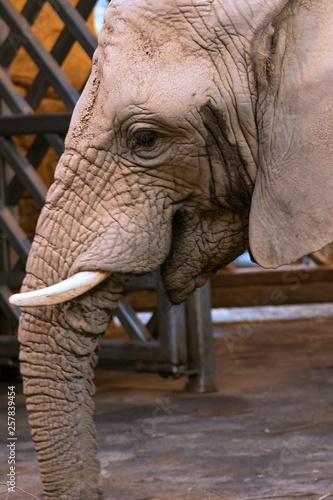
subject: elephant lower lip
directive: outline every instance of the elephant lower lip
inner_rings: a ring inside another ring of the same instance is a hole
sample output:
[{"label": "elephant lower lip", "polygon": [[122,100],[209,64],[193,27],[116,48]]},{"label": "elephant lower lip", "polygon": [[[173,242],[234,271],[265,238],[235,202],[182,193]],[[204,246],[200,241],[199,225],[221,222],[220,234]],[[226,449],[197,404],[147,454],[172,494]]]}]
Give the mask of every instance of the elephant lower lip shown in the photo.
[{"label": "elephant lower lip", "polygon": [[110,322],[113,311],[117,308],[119,298],[124,294],[124,285],[119,275],[116,279],[112,274],[112,277],[106,279],[99,285],[92,289],[87,293],[72,300],[61,306],[61,314],[63,319],[72,330],[82,333],[97,335],[104,334]]}]

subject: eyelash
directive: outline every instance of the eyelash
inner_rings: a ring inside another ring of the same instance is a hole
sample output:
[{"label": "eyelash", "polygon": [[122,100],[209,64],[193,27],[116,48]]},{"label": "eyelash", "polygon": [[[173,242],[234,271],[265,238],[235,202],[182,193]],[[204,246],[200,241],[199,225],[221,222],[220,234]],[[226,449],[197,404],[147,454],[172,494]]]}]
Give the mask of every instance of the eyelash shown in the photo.
[{"label": "eyelash", "polygon": [[151,130],[144,129],[136,132],[133,136],[131,140],[131,144],[130,145],[132,150],[141,149],[145,150],[150,149],[154,147],[158,138],[159,134],[153,130]]}]

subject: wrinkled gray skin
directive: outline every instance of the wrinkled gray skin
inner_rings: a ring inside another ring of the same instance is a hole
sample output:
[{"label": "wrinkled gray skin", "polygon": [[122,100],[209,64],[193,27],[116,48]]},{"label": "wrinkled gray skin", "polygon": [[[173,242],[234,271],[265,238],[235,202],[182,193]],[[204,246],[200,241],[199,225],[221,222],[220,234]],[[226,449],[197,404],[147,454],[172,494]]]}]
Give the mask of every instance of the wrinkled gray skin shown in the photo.
[{"label": "wrinkled gray skin", "polygon": [[92,292],[63,305],[23,311],[20,329],[21,355],[24,388],[45,491],[45,499],[96,499],[100,497],[98,486],[99,463],[96,457],[95,431],[92,420],[93,371],[99,335],[104,332],[127,275],[145,273],[162,265],[164,279],[169,296],[175,302],[183,301],[194,288],[203,284],[213,272],[243,252],[250,238],[250,247],[255,259],[264,267],[276,267],[322,247],[333,239],[332,189],[333,47],[333,0],[117,0],[110,4],[95,56],[90,79],[75,111],[62,158],[40,219],[28,266],[24,289],[31,290],[58,282],[80,270],[108,270],[117,274]]}]

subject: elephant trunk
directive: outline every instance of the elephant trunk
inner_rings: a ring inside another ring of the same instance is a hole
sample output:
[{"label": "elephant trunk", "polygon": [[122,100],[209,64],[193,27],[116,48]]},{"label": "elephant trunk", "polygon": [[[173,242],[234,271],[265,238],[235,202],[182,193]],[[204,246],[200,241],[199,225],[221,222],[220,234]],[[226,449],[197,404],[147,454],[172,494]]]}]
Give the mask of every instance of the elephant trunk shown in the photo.
[{"label": "elephant trunk", "polygon": [[[94,296],[57,306],[40,307],[22,311],[19,331],[21,372],[23,377],[23,389],[25,394],[30,424],[37,454],[44,490],[44,498],[55,500],[78,500],[102,498],[98,485],[99,465],[93,416],[94,404],[92,399],[95,389],[93,382],[93,370],[97,362],[98,339],[109,323],[112,309],[115,308],[119,294],[108,294],[107,283],[99,285]],[[35,287],[35,278],[31,274],[26,277],[26,287]],[[76,321],[77,314],[81,318]],[[82,312],[76,308],[82,308]]]},{"label": "elephant trunk", "polygon": [[[112,284],[111,279],[107,279],[90,292],[79,298],[57,305],[22,309],[19,332],[21,373],[23,377],[23,390],[26,396],[26,402],[44,489],[44,498],[50,500],[87,500],[102,498],[98,483],[100,466],[97,456],[96,434],[93,419],[94,404],[92,398],[94,393],[93,370],[97,362],[98,339],[108,326],[112,312],[116,308],[122,285]],[[60,224],[54,228],[55,224],[53,215],[56,211],[46,208],[42,214],[38,232],[30,254],[23,291],[37,290],[55,283],[65,283],[70,271],[73,261],[77,256],[71,245],[65,253],[58,244],[65,240],[66,235]],[[42,227],[53,227],[48,233]],[[73,232],[77,230],[78,225],[73,228]],[[80,254],[83,247],[78,247]]]},{"label": "elephant trunk", "polygon": [[[94,367],[97,360],[97,337],[83,338],[73,337],[69,339],[66,331],[46,325],[42,318],[34,319],[34,331],[32,331],[30,315],[23,315],[20,339],[21,347],[20,357],[27,407],[44,487],[44,498],[55,500],[75,499],[79,500],[96,498],[102,498],[98,486],[99,465],[96,454],[95,430],[92,418],[94,406],[92,399],[94,388],[92,381]],[[40,334],[37,328],[48,333]],[[45,340],[45,336],[52,336],[52,339]]]}]

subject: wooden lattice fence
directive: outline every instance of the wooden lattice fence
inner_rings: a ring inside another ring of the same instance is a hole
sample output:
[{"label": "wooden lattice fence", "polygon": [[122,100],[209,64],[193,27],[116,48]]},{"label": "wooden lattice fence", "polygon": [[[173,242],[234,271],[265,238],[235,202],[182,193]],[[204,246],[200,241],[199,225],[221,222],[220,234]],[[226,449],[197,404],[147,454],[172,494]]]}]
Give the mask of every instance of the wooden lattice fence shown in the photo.
[{"label": "wooden lattice fence", "polygon": [[0,0],[0,93],[1,103],[0,136],[0,299],[2,333],[17,325],[18,311],[8,303],[8,296],[20,286],[24,273],[24,268],[39,211],[43,205],[48,187],[52,181],[54,168],[63,149],[64,137],[68,127],[70,117],[90,70],[90,61],[97,44],[96,36],[86,22],[97,0],[79,0],[76,5],[66,0],[29,0],[25,2],[18,0]]}]

